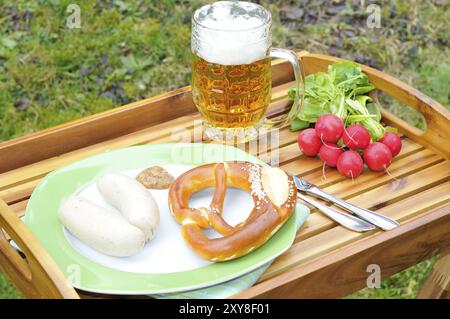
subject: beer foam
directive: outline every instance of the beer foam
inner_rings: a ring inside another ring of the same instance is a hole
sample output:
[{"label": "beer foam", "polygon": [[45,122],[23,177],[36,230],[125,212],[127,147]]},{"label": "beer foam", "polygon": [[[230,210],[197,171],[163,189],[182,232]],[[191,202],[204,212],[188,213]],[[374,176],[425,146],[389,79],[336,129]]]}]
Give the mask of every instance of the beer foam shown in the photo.
[{"label": "beer foam", "polygon": [[194,17],[192,44],[192,51],[209,62],[227,65],[249,64],[255,61],[262,59],[267,56],[267,52],[271,44],[270,27],[270,13],[260,6],[253,3],[243,2],[219,1],[201,8],[195,12]]}]

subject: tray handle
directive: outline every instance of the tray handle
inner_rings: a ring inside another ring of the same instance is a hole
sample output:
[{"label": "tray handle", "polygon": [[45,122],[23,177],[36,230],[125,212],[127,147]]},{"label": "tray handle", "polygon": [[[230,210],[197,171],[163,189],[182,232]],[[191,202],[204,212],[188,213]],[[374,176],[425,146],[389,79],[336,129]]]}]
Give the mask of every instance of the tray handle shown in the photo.
[{"label": "tray handle", "polygon": [[378,95],[379,90],[374,90],[368,94],[371,97],[374,104],[379,109],[382,114],[383,118],[383,122],[387,122],[394,123],[397,128],[401,127],[402,132],[417,137],[423,136],[426,130],[426,128],[422,130],[410,124],[402,119],[398,117],[393,113],[383,107],[383,106],[379,100]]},{"label": "tray handle", "polygon": [[[41,245],[33,234],[5,202],[0,198],[0,268],[12,281],[18,288],[26,298],[63,298],[76,299],[80,297],[55,263]],[[21,257],[18,252],[12,248],[5,234],[9,235],[23,252],[26,257],[26,260]]]}]

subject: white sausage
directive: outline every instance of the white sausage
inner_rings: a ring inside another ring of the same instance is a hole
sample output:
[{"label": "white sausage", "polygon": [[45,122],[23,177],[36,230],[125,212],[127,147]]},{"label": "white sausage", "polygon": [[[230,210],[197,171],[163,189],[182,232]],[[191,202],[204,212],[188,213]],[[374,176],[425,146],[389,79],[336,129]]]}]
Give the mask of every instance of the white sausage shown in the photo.
[{"label": "white sausage", "polygon": [[120,257],[124,257],[133,255],[141,251],[145,245],[146,239],[144,233],[138,228],[128,223],[124,217],[109,210],[80,197],[72,196],[65,200],[60,207],[58,214],[60,220],[71,233],[83,242],[95,249],[105,254]]},{"label": "white sausage", "polygon": [[147,241],[154,237],[159,227],[160,220],[158,207],[154,199],[148,190],[142,185],[134,179],[125,175],[116,173],[108,173],[97,179],[97,186],[100,193],[102,194],[106,201],[118,209],[129,223],[137,227],[143,231]]}]

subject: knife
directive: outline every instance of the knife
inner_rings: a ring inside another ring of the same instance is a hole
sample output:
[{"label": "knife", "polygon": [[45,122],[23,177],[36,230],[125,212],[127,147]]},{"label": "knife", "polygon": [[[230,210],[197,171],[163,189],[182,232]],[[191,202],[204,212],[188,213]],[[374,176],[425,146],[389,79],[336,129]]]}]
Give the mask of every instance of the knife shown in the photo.
[{"label": "knife", "polygon": [[321,203],[311,199],[299,192],[297,194],[298,198],[315,207],[330,218],[345,227],[351,230],[359,232],[363,232],[373,230],[377,228],[374,225],[354,216],[340,211]]},{"label": "knife", "polygon": [[298,191],[303,192],[328,201],[354,214],[368,222],[384,230],[389,230],[394,228],[400,225],[398,222],[384,215],[359,207],[343,200],[335,197],[325,192],[315,185],[308,182],[295,176],[292,176],[298,190]]}]

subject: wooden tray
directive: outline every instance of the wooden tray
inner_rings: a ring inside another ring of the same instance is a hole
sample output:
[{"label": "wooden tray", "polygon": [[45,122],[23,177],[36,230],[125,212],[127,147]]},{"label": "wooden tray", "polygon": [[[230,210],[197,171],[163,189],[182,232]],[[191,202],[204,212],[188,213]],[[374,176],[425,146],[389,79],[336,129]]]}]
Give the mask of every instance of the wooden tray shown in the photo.
[{"label": "wooden tray", "polygon": [[[294,245],[273,263],[255,286],[235,296],[240,298],[263,297],[339,297],[365,287],[368,275],[367,268],[368,264],[379,264],[384,278],[440,252],[450,246],[450,112],[438,103],[400,81],[372,68],[362,66],[372,83],[380,90],[421,112],[427,121],[427,130],[423,132],[400,120],[386,110],[382,110],[384,122],[399,129],[403,136],[403,148],[390,167],[390,175],[366,171],[354,182],[341,176],[334,169],[328,169],[324,180],[320,160],[303,156],[297,146],[297,133],[285,128],[280,131],[279,155],[281,168],[320,186],[330,193],[367,208],[378,211],[400,221],[401,226],[389,232],[375,231],[367,233],[357,233],[346,230],[315,210],[299,232]],[[0,196],[18,216],[23,215],[29,197],[37,183],[49,172],[64,165],[103,151],[139,144],[177,142],[176,137],[189,136],[192,142],[201,142],[201,132],[193,132],[194,121],[201,119],[191,99],[190,87],[185,87],[174,91],[0,144]],[[288,110],[287,90],[292,86],[293,75],[288,62],[273,61],[273,100],[271,110],[274,114]],[[340,59],[300,51],[307,74],[325,70],[329,64]],[[244,145],[251,152],[266,160],[272,146],[260,151]]]}]

